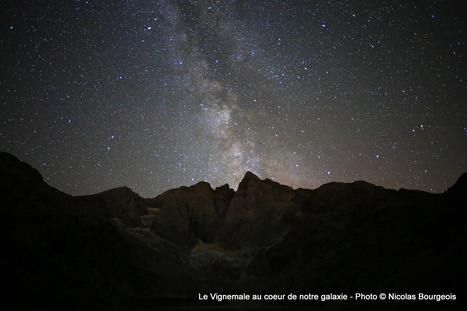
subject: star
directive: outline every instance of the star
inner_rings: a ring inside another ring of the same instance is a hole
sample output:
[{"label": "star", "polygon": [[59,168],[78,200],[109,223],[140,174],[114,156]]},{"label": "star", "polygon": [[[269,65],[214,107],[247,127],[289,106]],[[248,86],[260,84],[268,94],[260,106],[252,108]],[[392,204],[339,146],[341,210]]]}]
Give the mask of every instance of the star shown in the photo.
[{"label": "star", "polygon": [[331,181],[349,182],[362,179],[388,188],[411,188],[441,193],[467,170],[467,108],[465,104],[465,23],[460,4],[429,0],[417,6],[398,1],[391,3],[380,1],[365,5],[357,1],[338,3],[324,1],[296,4],[285,1],[249,1],[184,2],[170,0],[155,2],[127,1],[119,3],[76,1],[44,6],[9,0],[2,5],[5,18],[0,64],[0,147],[36,167],[53,187],[75,195],[89,194],[125,185],[144,196],[154,196],[166,190],[204,180],[214,187],[228,183],[235,188],[247,171],[295,187],[314,188]]}]

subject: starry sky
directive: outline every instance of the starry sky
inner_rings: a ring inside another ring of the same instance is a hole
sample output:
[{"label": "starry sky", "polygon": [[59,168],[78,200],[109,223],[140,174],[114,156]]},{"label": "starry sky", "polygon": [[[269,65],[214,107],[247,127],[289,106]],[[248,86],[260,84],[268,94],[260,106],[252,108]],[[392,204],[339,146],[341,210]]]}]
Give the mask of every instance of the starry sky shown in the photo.
[{"label": "starry sky", "polygon": [[144,197],[153,197],[168,189],[207,180],[213,187],[228,183],[235,190],[246,171],[295,187],[314,188],[331,181],[350,182],[362,180],[393,189],[405,188],[436,192],[446,191],[467,168],[467,127],[466,8],[462,1],[359,1],[255,1],[137,0],[114,1],[100,0],[32,1],[8,0],[1,3],[0,55],[0,149],[11,153],[38,169],[50,185],[73,195],[90,194],[125,185]]}]

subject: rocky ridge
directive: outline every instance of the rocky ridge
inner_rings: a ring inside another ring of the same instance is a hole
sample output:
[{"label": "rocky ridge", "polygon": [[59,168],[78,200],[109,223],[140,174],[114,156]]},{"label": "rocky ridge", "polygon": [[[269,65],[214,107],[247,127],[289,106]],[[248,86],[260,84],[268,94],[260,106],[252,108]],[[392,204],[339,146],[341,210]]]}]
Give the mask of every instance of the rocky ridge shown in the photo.
[{"label": "rocky ridge", "polygon": [[[63,306],[81,308],[141,308],[149,310],[178,308],[181,304],[201,308],[196,298],[199,292],[310,293],[341,292],[417,292],[456,293],[461,296],[466,281],[467,233],[465,222],[467,199],[467,174],[463,174],[456,183],[443,194],[434,194],[410,190],[390,190],[361,181],[350,183],[330,183],[315,189],[293,189],[268,179],[262,180],[248,171],[236,191],[225,185],[214,189],[206,182],[170,190],[154,198],[142,198],[130,189],[124,187],[85,197],[72,197],[48,186],[36,170],[8,154],[0,153],[0,193],[3,200],[0,217],[5,240],[4,273],[12,281],[4,301],[27,309],[31,300],[11,297],[32,297],[36,307]],[[303,307],[329,307],[307,302]],[[50,292],[57,292],[60,299],[50,299]],[[388,305],[373,303],[372,307],[383,309]],[[351,309],[353,305],[348,303],[341,306]],[[445,309],[456,306],[443,303]],[[355,303],[355,309],[360,309],[361,304]],[[427,304],[423,308],[428,309],[433,305]]]}]

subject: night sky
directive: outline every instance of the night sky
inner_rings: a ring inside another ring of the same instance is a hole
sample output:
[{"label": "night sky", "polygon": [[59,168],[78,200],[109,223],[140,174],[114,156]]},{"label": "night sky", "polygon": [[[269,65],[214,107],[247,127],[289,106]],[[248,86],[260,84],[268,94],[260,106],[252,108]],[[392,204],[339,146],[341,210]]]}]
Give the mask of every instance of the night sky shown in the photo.
[{"label": "night sky", "polygon": [[1,3],[0,149],[11,153],[38,169],[50,185],[73,195],[90,194],[125,185],[144,197],[152,197],[168,189],[207,180],[213,187],[228,183],[235,190],[246,171],[295,187],[315,188],[330,181],[352,182],[362,180],[393,189],[406,188],[437,192],[446,191],[467,168],[467,145],[466,8],[461,1],[201,1],[139,0],[113,1],[103,0],[31,1],[9,0]]}]

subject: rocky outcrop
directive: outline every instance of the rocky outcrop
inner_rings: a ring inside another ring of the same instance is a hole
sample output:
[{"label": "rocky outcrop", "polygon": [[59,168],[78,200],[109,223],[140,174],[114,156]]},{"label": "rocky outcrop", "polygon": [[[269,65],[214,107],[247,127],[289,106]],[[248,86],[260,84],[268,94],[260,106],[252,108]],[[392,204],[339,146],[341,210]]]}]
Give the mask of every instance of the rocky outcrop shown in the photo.
[{"label": "rocky outcrop", "polygon": [[168,191],[153,199],[151,205],[161,210],[155,217],[151,229],[155,233],[187,249],[192,249],[199,240],[205,243],[218,242],[221,247],[226,250],[233,250],[247,247],[252,248],[267,245],[276,240],[286,232],[290,226],[287,220],[299,211],[299,206],[290,200],[294,197],[293,189],[270,180],[262,180],[252,173],[248,171],[235,193],[227,184],[213,190],[208,183],[202,182],[190,187],[182,187]]},{"label": "rocky outcrop", "polygon": [[459,178],[454,185],[447,190],[445,194],[451,196],[461,198],[465,201],[467,200],[467,173],[463,173]]},{"label": "rocky outcrop", "polygon": [[155,233],[175,243],[181,247],[188,250],[192,249],[199,240],[205,243],[210,243],[214,242],[216,233],[221,222],[222,216],[225,212],[226,206],[232,194],[231,189],[226,186],[213,190],[209,184],[205,182],[201,182],[191,187],[182,187],[168,191],[154,198],[151,202],[152,206],[160,209],[160,212],[156,214],[150,229]]},{"label": "rocky outcrop", "polygon": [[228,184],[216,188],[214,192],[214,194],[215,208],[218,215],[221,223],[222,223],[225,218],[226,213],[232,199],[235,193],[235,191],[234,190],[230,188]]},{"label": "rocky outcrop", "polygon": [[142,216],[147,215],[149,207],[144,199],[127,187],[121,187],[119,188],[111,189],[101,193],[82,197],[83,199],[91,201],[95,205],[103,205],[108,211],[113,218],[117,218],[122,221],[125,225],[132,227],[140,226]]},{"label": "rocky outcrop", "polygon": [[298,206],[291,201],[294,195],[293,189],[270,180],[262,180],[252,173],[248,171],[240,184],[228,207],[223,224],[217,236],[219,243],[224,249],[238,249],[248,247],[257,247],[267,245],[281,236],[286,232],[289,226],[283,219],[284,215],[288,214],[292,214],[298,211]]},{"label": "rocky outcrop", "polygon": [[190,289],[202,288],[192,276],[190,270],[180,258],[176,250],[166,243],[157,243],[152,239],[144,242],[115,225],[110,212],[101,204],[94,204],[95,200],[67,195],[47,185],[38,171],[9,154],[0,152],[0,220],[2,252],[0,270],[4,287],[0,295],[3,310],[97,310],[114,309],[126,304],[134,298],[175,290],[180,286]]},{"label": "rocky outcrop", "polygon": [[[459,189],[438,195],[403,189],[399,191],[385,189],[368,183],[359,181],[351,184],[331,183],[314,190],[296,190],[293,200],[301,205],[302,213],[292,229],[284,236],[257,252],[247,267],[247,274],[256,276],[257,280],[269,279],[269,283],[255,282],[255,289],[266,292],[270,290],[283,291],[306,291],[309,287],[319,292],[334,291],[351,292],[357,288],[364,292],[370,292],[377,288],[399,292],[444,290],[453,291],[462,287],[462,283],[466,281],[467,271],[462,263],[467,257],[466,249],[459,246],[467,243],[467,230],[463,223],[467,213],[465,202],[458,200]],[[452,270],[446,267],[457,267]]]}]

